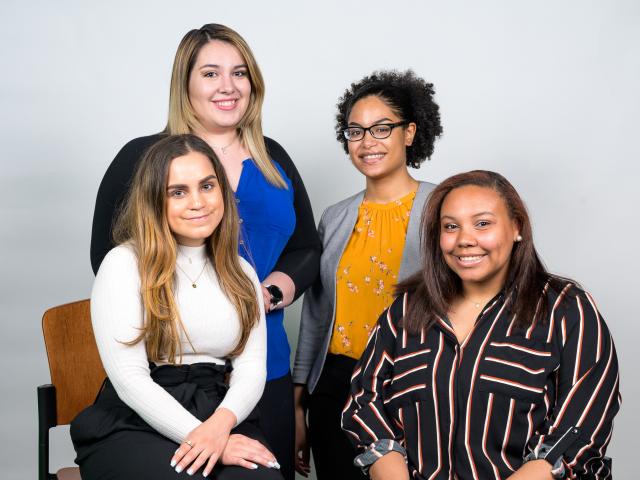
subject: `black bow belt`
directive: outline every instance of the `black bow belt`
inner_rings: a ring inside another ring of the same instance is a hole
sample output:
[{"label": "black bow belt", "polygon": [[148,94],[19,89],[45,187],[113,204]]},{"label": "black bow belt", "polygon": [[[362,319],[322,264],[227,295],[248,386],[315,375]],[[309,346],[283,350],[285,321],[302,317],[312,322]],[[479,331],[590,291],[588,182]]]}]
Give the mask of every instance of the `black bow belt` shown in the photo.
[{"label": "black bow belt", "polygon": [[[153,381],[161,386],[187,410],[202,422],[210,417],[222,401],[228,389],[228,380],[232,367],[228,360],[225,365],[210,363],[199,363],[187,365],[157,365],[150,363],[150,374]],[[75,462],[79,462],[103,441],[115,433],[126,430],[147,431],[156,432],[140,416],[119,398],[108,377],[102,387],[94,404],[81,411],[71,423],[71,437],[78,456]]]}]

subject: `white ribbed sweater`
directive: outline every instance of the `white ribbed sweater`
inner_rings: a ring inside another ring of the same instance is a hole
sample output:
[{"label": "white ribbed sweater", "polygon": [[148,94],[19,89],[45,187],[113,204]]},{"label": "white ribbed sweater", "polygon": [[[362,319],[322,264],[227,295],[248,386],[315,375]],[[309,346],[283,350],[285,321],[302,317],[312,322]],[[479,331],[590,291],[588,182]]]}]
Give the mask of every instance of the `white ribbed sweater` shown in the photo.
[{"label": "white ribbed sweater", "polygon": [[[106,372],[120,398],[161,434],[179,443],[201,422],[186,410],[160,386],[151,379],[145,346],[142,341],[132,347],[123,343],[137,337],[143,324],[143,309],[139,292],[140,282],[135,254],[130,246],[122,245],[111,250],[104,260],[96,277],[91,296],[91,312],[93,328],[101,358]],[[236,345],[239,332],[239,323],[235,309],[220,289],[214,269],[209,262],[198,280],[196,289],[183,272],[177,269],[176,298],[182,321],[194,349],[182,334],[182,363],[212,362],[224,365],[226,356]],[[252,267],[240,257],[243,269],[254,282],[261,312],[259,324],[253,329],[243,352],[232,360],[233,370],[228,391],[220,406],[229,409],[236,415],[238,424],[244,420],[257,403],[262,393],[266,377],[266,330],[260,283]],[[204,248],[179,246],[177,263],[194,280],[202,270],[206,258]]]}]

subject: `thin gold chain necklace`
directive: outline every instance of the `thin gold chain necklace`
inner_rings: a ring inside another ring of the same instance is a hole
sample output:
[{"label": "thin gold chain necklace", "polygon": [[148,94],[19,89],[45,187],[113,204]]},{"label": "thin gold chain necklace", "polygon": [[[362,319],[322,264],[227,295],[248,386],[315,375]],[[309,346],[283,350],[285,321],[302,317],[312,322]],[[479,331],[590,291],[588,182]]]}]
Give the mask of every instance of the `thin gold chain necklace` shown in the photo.
[{"label": "thin gold chain necklace", "polygon": [[176,262],[176,265],[180,270],[188,279],[191,283],[192,288],[197,288],[197,284],[196,283],[202,275],[208,263],[208,260],[205,260],[204,264],[202,269],[198,275],[195,279],[192,279],[180,265]]},{"label": "thin gold chain necklace", "polygon": [[485,305],[487,304],[487,303],[490,299],[485,300],[481,300],[477,302],[471,299],[466,297],[463,294],[462,298],[466,301],[472,303],[475,307],[476,308],[480,308]]}]

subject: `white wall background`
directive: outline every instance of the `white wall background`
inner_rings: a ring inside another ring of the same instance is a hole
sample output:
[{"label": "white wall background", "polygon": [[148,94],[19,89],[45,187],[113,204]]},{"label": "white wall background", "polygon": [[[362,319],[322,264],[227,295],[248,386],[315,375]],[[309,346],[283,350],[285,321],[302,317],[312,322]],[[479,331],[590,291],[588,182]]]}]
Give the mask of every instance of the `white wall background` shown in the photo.
[{"label": "white wall background", "polygon": [[[0,6],[0,246],[0,362],[3,366],[0,387],[0,461],[5,479],[34,478],[37,464],[36,385],[50,381],[39,320],[47,307],[88,297],[93,277],[89,263],[89,240],[94,199],[100,179],[117,150],[131,138],[161,130],[166,118],[171,63],[178,41],[187,30],[209,22],[225,23],[241,32],[252,46],[265,75],[268,89],[264,113],[265,132],[285,145],[302,173],[317,216],[329,205],[360,189],[364,184],[334,140],[333,127],[336,100],[349,83],[378,68],[411,68],[435,84],[445,132],[431,161],[416,173],[418,178],[437,182],[454,173],[475,168],[493,169],[506,175],[522,193],[532,213],[538,248],[551,270],[580,280],[594,295],[614,335],[621,364],[623,403],[609,451],[617,478],[632,478],[636,463],[640,380],[633,372],[638,359],[638,214],[640,86],[640,3],[636,1],[454,1],[450,2],[390,0],[299,2],[129,1],[89,2],[77,0],[41,1],[4,0]],[[66,465],[74,458],[65,431],[54,435],[53,465]],[[298,305],[290,308],[287,320],[292,342],[296,340]]]}]

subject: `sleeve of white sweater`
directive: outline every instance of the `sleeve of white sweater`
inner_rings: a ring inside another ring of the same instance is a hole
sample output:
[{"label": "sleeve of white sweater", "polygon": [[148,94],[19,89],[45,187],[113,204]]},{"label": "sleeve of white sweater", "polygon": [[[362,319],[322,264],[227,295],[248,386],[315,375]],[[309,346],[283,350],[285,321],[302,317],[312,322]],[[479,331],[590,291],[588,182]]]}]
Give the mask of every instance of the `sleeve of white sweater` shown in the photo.
[{"label": "sleeve of white sweater", "polygon": [[119,246],[110,251],[104,260],[96,277],[91,297],[91,312],[93,328],[103,365],[109,378],[120,398],[158,432],[180,444],[188,434],[201,423],[167,392],[151,379],[148,362],[144,341],[131,346],[123,343],[132,340],[138,336],[143,325],[143,310],[139,290],[139,279],[136,256],[128,246]]},{"label": "sleeve of white sweater", "polygon": [[240,258],[243,269],[252,281],[257,295],[260,313],[259,322],[252,330],[242,353],[236,357],[232,359],[233,370],[231,374],[229,389],[219,407],[229,408],[236,416],[238,424],[248,416],[260,399],[263,391],[266,379],[266,324],[262,292],[262,288],[255,272],[248,262]]}]

